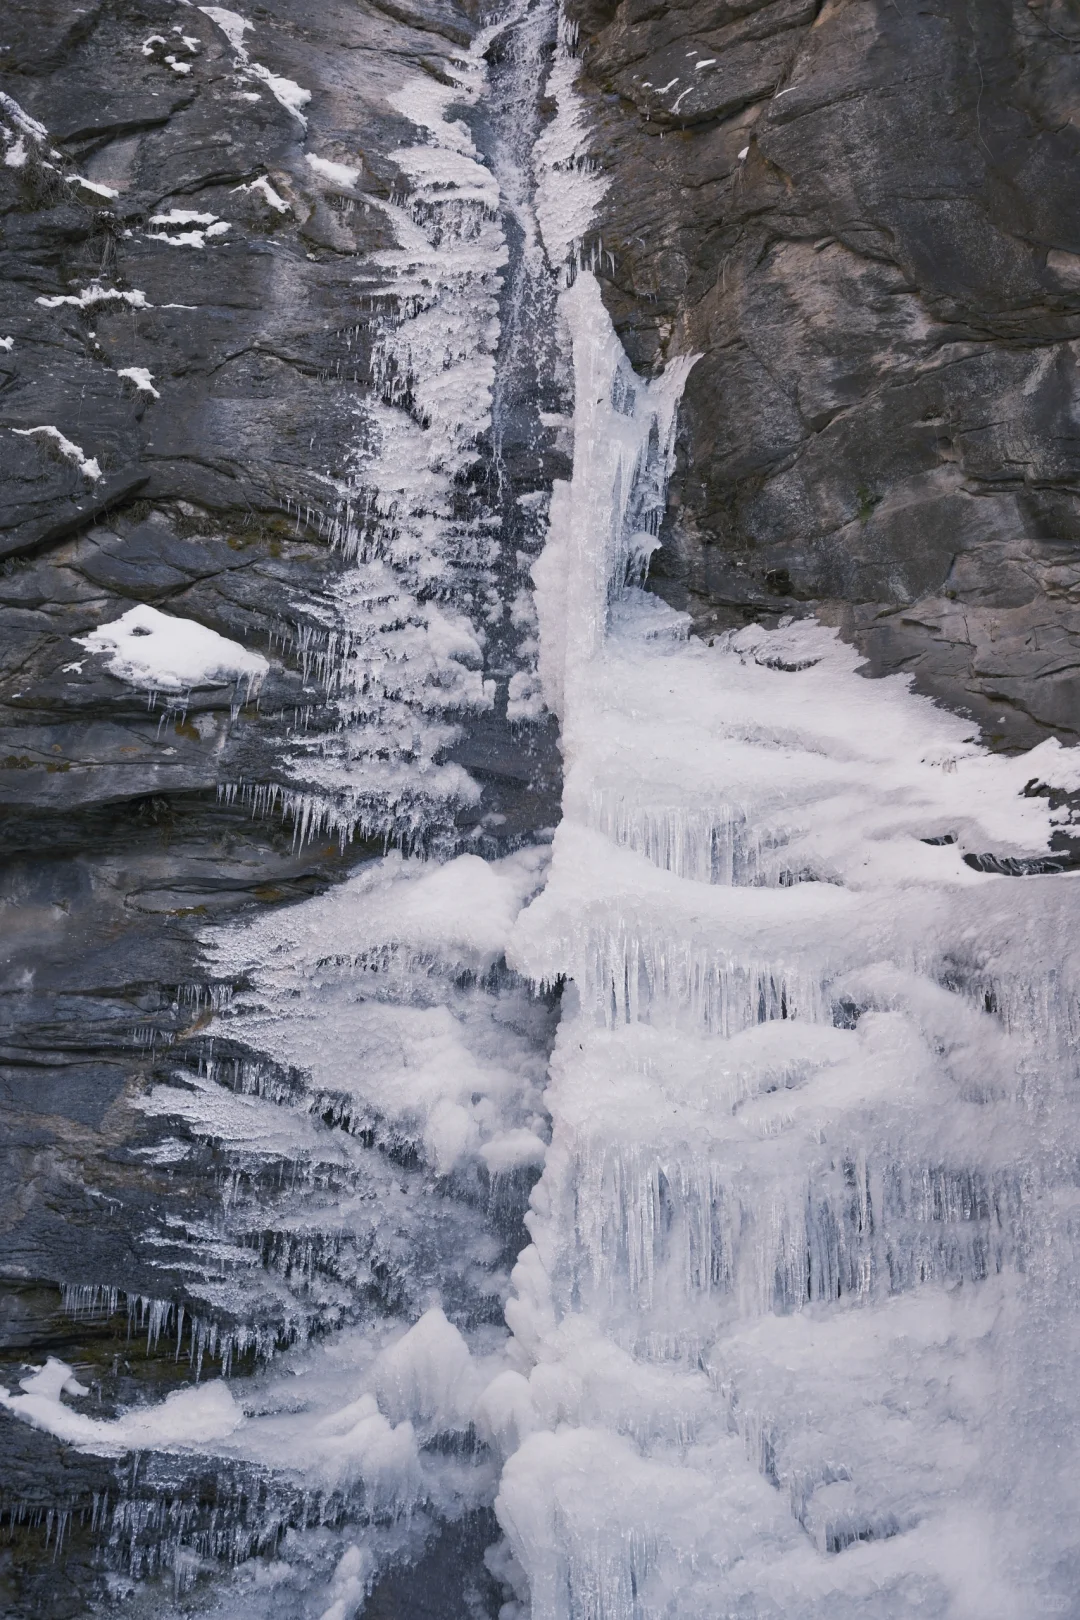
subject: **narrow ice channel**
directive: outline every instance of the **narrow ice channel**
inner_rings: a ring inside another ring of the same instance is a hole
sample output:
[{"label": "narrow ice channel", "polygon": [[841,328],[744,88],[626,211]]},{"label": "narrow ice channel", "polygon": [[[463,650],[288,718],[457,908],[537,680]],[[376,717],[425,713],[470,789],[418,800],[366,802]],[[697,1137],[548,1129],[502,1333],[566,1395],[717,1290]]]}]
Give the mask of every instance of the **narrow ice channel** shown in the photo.
[{"label": "narrow ice channel", "polygon": [[[409,308],[378,350],[383,399],[342,496],[341,541],[357,561],[325,609],[324,661],[337,727],[296,743],[294,808],[302,826],[382,834],[427,854],[388,853],[321,898],[206,937],[208,975],[228,986],[204,1064],[142,1100],[173,1132],[156,1150],[179,1157],[211,1141],[233,1176],[199,1298],[269,1359],[250,1379],[207,1376],[157,1406],[96,1420],[63,1363],[34,1372],[6,1405],[81,1450],[210,1463],[249,1494],[213,1527],[178,1512],[152,1544],[154,1502],[115,1508],[110,1534],[177,1568],[235,1567],[215,1612],[349,1620],[390,1563],[420,1556],[441,1525],[495,1509],[485,1563],[506,1620],[1005,1620],[1076,1612],[1080,1437],[1069,1381],[1079,1351],[1076,877],[1001,873],[1047,852],[1057,824],[1047,789],[1080,790],[1080,762],[1053,742],[1017,759],[995,756],[900,677],[870,682],[832,630],[805,620],[702,639],[642,585],[663,520],[689,355],[650,380],[630,368],[581,253],[601,181],[589,168],[570,32],[562,30],[547,88],[558,109],[529,156],[518,133],[485,162],[457,109],[514,101],[483,60],[497,23],[472,48],[453,90],[417,80],[398,99],[419,136],[399,157],[420,202],[395,212],[401,246],[384,262]],[[500,570],[495,514],[455,510],[452,486],[498,418],[499,305],[512,218],[522,281],[548,279],[556,360],[572,382],[573,478],[555,484],[533,583]],[[454,842],[454,814],[480,793],[465,767],[446,762],[451,735],[508,698],[524,724],[541,695],[562,726],[564,813],[555,834],[492,859]],[[522,0],[502,26],[518,31],[505,73],[532,74],[555,8]],[[486,636],[511,605],[525,631],[503,694],[485,671]],[[516,1265],[503,1217],[539,1171]]]}]

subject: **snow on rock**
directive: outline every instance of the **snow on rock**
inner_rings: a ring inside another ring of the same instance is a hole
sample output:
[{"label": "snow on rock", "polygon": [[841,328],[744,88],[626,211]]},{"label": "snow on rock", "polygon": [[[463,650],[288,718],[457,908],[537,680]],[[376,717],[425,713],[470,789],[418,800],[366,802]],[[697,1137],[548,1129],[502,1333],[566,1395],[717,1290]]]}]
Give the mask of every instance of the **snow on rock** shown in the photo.
[{"label": "snow on rock", "polygon": [[34,148],[49,137],[45,126],[28,114],[14,98],[0,91],[0,113],[6,120],[7,127],[0,127],[5,149],[4,154],[4,165],[10,168],[21,169],[29,162],[30,151],[27,142]]},{"label": "snow on rock", "polygon": [[210,18],[222,30],[241,62],[246,62],[248,58],[247,52],[243,42],[245,33],[255,26],[241,15],[229,9],[213,6],[200,6],[199,10]]},{"label": "snow on rock", "polygon": [[243,1414],[223,1380],[175,1392],[158,1405],[131,1409],[115,1420],[96,1420],[62,1402],[62,1393],[82,1398],[90,1392],[76,1381],[71,1367],[51,1356],[43,1368],[19,1380],[23,1394],[12,1395],[0,1390],[0,1405],[22,1420],[94,1455],[111,1456],[142,1450],[180,1451],[207,1446],[231,1436],[243,1423]]},{"label": "snow on rock", "polygon": [[116,199],[119,195],[119,191],[106,185],[91,181],[79,175],[66,176],[66,183],[80,186],[87,191],[106,200]]},{"label": "snow on rock", "polygon": [[244,42],[244,35],[255,26],[240,14],[225,8],[201,5],[200,10],[222,30],[236,54],[236,61],[242,77],[257,79],[264,83],[278,102],[287,109],[304,129],[308,121],[300,109],[311,101],[311,92],[289,79],[274,74],[262,64],[252,61]]},{"label": "snow on rock", "polygon": [[[174,208],[163,213],[152,215],[148,222],[153,231],[149,239],[171,245],[203,248],[207,240],[224,236],[231,228],[230,224],[210,213]],[[177,231],[171,227],[192,227]]]},{"label": "snow on rock", "polygon": [[209,226],[216,222],[219,217],[214,214],[173,208],[164,213],[150,216],[149,223],[153,226],[168,226],[186,224],[195,224]]},{"label": "snow on rock", "polygon": [[126,290],[104,287],[96,281],[74,295],[38,296],[34,302],[45,308],[57,308],[63,306],[86,308],[105,303],[122,302],[134,309],[144,309],[154,307],[149,304],[143,291],[136,289]]},{"label": "snow on rock", "polygon": [[33,437],[40,436],[55,444],[60,454],[78,468],[81,473],[93,482],[99,482],[103,475],[97,459],[87,457],[81,447],[65,436],[55,425],[44,425],[26,429],[11,429],[14,434],[21,437]]},{"label": "snow on rock", "polygon": [[252,63],[249,70],[250,74],[264,83],[278,102],[289,111],[303,128],[307,128],[307,117],[299,110],[311,101],[311,91],[284,77],[276,75],[260,63]]},{"label": "snow on rock", "polygon": [[5,92],[0,91],[0,111],[5,114],[19,132],[36,140],[48,139],[47,127],[28,114],[15,99]]},{"label": "snow on rock", "polygon": [[128,367],[117,370],[118,377],[134,382],[137,392],[146,392],[156,399],[160,399],[160,393],[153,385],[153,377],[147,368],[135,367]]},{"label": "snow on rock", "polygon": [[306,162],[316,175],[334,185],[348,188],[355,185],[361,172],[360,168],[325,159],[309,152],[306,156]]},{"label": "snow on rock", "polygon": [[249,691],[269,672],[267,659],[195,621],[167,615],[148,605],[138,605],[117,619],[76,640],[90,652],[105,657],[107,671],[130,684],[164,692],[190,691],[193,687],[246,681]]},{"label": "snow on rock", "polygon": [[255,192],[261,196],[266,203],[278,213],[287,214],[290,210],[290,205],[272,186],[267,176],[263,176],[253,181],[233,189],[237,192]]}]

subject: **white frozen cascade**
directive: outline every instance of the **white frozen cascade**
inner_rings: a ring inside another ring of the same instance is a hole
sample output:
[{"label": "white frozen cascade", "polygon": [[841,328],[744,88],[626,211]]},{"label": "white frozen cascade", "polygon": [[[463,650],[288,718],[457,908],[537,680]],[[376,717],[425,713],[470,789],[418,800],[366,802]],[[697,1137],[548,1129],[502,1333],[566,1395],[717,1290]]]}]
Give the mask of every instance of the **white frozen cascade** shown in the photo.
[{"label": "white frozen cascade", "polygon": [[532,1620],[668,1617],[1001,1617],[1072,1612],[1077,1586],[1078,1408],[1069,1386],[1077,1352],[1077,887],[1068,874],[1014,878],[977,869],[1046,854],[1055,824],[1045,785],[1076,789],[1080,761],[1053,742],[1011,760],[985,752],[964,722],[911,693],[907,679],[863,680],[855,653],[815,622],[748,627],[705,644],[653,596],[623,582],[670,433],[674,388],[632,378],[593,281],[583,274],[561,304],[575,338],[575,470],[537,580],[545,678],[561,708],[567,783],[549,882],[516,926],[511,961],[540,983],[568,978],[547,1098],[554,1130],[507,1313],[519,1363],[487,1397],[500,1414],[505,1461],[497,1507]]},{"label": "white frozen cascade", "polygon": [[[518,131],[531,128],[519,105],[535,102],[537,58],[552,6],[515,0],[447,70],[451,83],[418,74],[389,96],[390,106],[416,126],[417,140],[389,153],[410,185],[406,197],[390,202],[368,196],[384,213],[399,245],[372,256],[381,279],[367,293],[385,305],[371,359],[374,393],[359,403],[350,474],[332,489],[330,535],[349,563],[320,608],[309,609],[307,664],[324,684],[334,725],[297,736],[288,786],[270,793],[295,819],[300,838],[322,830],[416,843],[480,804],[480,790],[470,772],[446,755],[466,727],[495,708],[498,682],[486,672],[489,648],[507,620],[517,632],[508,684],[509,720],[538,719],[543,705],[527,703],[535,654],[527,552],[514,553],[482,462],[481,444],[493,434],[497,357],[507,349],[500,310],[510,258],[503,216],[514,207],[462,116],[492,99],[485,55],[497,37],[516,30],[507,71],[519,93]],[[535,552],[542,542],[543,511],[535,508],[524,538]],[[312,158],[316,170],[357,174]],[[496,139],[495,165],[514,137]]]},{"label": "white frozen cascade", "polygon": [[[1080,1423],[1073,1384],[1080,1353],[1076,882],[1048,859],[1080,761],[1053,742],[1017,759],[994,755],[901,677],[869,681],[833,630],[807,620],[702,639],[642,585],[662,522],[689,355],[650,381],[633,374],[580,250],[601,183],[588,164],[571,35],[563,29],[545,87],[557,110],[531,151],[516,127],[484,162],[456,108],[533,98],[554,4],[522,0],[502,22],[516,43],[488,79],[482,33],[451,88],[418,79],[396,101],[422,134],[398,155],[415,200],[392,210],[402,246],[383,257],[410,309],[380,343],[384,396],[343,500],[342,538],[357,560],[327,608],[328,660],[341,726],[295,766],[306,823],[411,838],[479,790],[445,755],[447,733],[495,701],[482,672],[483,636],[508,606],[494,523],[454,506],[454,484],[498,422],[497,297],[513,218],[520,274],[561,285],[551,332],[572,387],[573,478],[555,484],[531,594],[512,579],[513,612],[539,632],[509,694],[523,720],[543,699],[560,720],[566,788],[555,836],[490,860],[460,847],[370,861],[333,893],[206,935],[208,970],[233,991],[216,1012],[202,1066],[148,1092],[140,1106],[170,1131],[148,1153],[176,1164],[211,1145],[230,1169],[224,1218],[200,1233],[210,1264],[186,1318],[166,1302],[127,1300],[134,1326],[228,1364],[215,1311],[233,1312],[232,1348],[276,1352],[253,1377],[204,1379],[156,1405],[95,1417],[71,1368],[53,1360],[4,1404],[85,1451],[210,1461],[248,1502],[210,1524],[164,1497],[113,1508],[113,1543],[168,1545],[175,1578],[232,1562],[219,1614],[351,1620],[388,1562],[418,1556],[436,1525],[495,1508],[487,1565],[506,1620],[1012,1620],[1077,1613]],[[500,1247],[499,1200],[519,1196],[542,1164],[517,1265]],[[91,1289],[71,1292],[73,1312],[118,1308]]]}]

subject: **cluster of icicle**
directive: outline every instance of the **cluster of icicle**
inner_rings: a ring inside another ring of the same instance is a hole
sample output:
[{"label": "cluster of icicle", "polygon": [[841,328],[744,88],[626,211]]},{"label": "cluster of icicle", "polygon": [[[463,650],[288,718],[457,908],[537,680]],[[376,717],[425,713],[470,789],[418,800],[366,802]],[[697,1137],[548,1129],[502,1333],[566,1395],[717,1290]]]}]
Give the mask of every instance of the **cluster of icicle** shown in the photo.
[{"label": "cluster of icicle", "polygon": [[547,1098],[553,1132],[507,1314],[517,1364],[488,1395],[504,1460],[497,1506],[520,1615],[536,1620],[848,1620],[999,1620],[1069,1611],[1080,1582],[1073,1518],[1080,1503],[1080,1409],[1070,1386],[1080,1342],[1077,887],[1073,876],[991,877],[971,857],[1045,854],[1056,825],[1046,787],[1080,787],[1080,762],[1054,742],[1013,760],[987,754],[964,721],[913,695],[906,677],[869,681],[832,631],[809,621],[748,628],[704,642],[634,579],[656,533],[686,360],[652,382],[633,377],[591,276],[581,272],[560,300],[573,345],[576,398],[573,482],[556,490],[549,547],[536,574],[545,693],[562,718],[567,784],[547,887],[517,921],[510,961],[538,983],[567,982]]},{"label": "cluster of icicle", "polygon": [[416,74],[389,98],[391,107],[417,127],[417,140],[388,154],[410,183],[407,197],[381,203],[399,245],[374,254],[372,264],[387,279],[374,295],[389,301],[389,312],[380,320],[372,359],[371,394],[364,400],[348,478],[340,485],[335,540],[350,565],[335,579],[325,602],[308,610],[321,625],[319,667],[334,725],[295,736],[290,785],[264,789],[256,810],[278,808],[292,817],[299,842],[328,830],[344,843],[355,834],[415,846],[479,799],[479,788],[463,768],[444,758],[465,720],[493,708],[496,685],[483,673],[488,630],[505,612],[495,577],[501,542],[499,515],[484,500],[480,445],[491,429],[496,354],[500,337],[499,298],[508,257],[497,183],[456,109],[474,106],[487,90],[485,51],[504,23],[489,26],[448,69],[450,83]]},{"label": "cluster of icicle", "polygon": [[[439,1525],[491,1506],[497,1484],[491,1452],[476,1444],[477,1400],[505,1363],[503,1311],[526,1192],[543,1157],[550,1008],[504,966],[515,916],[542,880],[546,846],[494,861],[386,855],[326,895],[207,935],[214,1019],[183,1065],[136,1100],[151,1140],[140,1150],[149,1170],[195,1186],[190,1219],[172,1213],[152,1239],[165,1275],[184,1274],[186,1305],[81,1283],[64,1291],[69,1315],[119,1320],[154,1353],[190,1359],[193,1379],[165,1399],[109,1410],[73,1368],[52,1358],[0,1399],[10,1412],[81,1450],[116,1459],[144,1457],[102,1515],[109,1564],[133,1581],[171,1571],[178,1594],[197,1576],[230,1565],[229,1615],[354,1615],[385,1564],[418,1556]],[[350,562],[328,598],[316,656],[335,724],[296,743],[296,790],[278,794],[304,838],[321,827],[425,847],[479,791],[460,767],[441,762],[461,720],[489,709],[494,697],[482,670],[486,631],[507,608],[526,629],[533,613],[519,586],[502,602],[497,517],[468,485],[492,422],[500,284],[507,259],[499,186],[457,114],[485,91],[490,28],[458,60],[448,84],[417,74],[391,100],[418,133],[393,156],[411,183],[410,197],[386,206],[400,246],[377,256],[398,313],[383,324],[374,362],[379,398],[366,401],[338,538]],[[540,52],[554,6],[521,2],[502,23],[530,22],[520,71]],[[523,720],[532,712],[527,679],[508,695]],[[207,1174],[220,1182],[220,1213],[206,1212]]]},{"label": "cluster of icicle", "polygon": [[54,1358],[25,1374],[0,1406],[81,1451],[113,1459],[124,1470],[95,1531],[107,1563],[129,1583],[170,1575],[178,1598],[201,1574],[227,1580],[230,1617],[353,1615],[386,1565],[416,1560],[442,1525],[489,1508],[498,1485],[492,1450],[479,1444],[485,1390],[506,1371],[504,1310],[526,1192],[546,1149],[543,1102],[551,1013],[504,965],[517,915],[542,882],[545,848],[487,862],[471,854],[444,862],[386,856],[319,898],[216,933],[211,947],[217,971],[247,982],[220,1011],[198,1067],[177,1068],[136,1102],[156,1134],[144,1153],[180,1186],[190,1164],[203,1211],[208,1153],[223,1171],[221,1216],[174,1214],[157,1243],[165,1267],[186,1243],[186,1305],[90,1284],[68,1286],[62,1306],[76,1321],[124,1319],[133,1350],[192,1371],[170,1395],[116,1410],[104,1407],[86,1372]]},{"label": "cluster of icicle", "polygon": [[[1080,788],[1073,755],[1051,743],[1018,760],[989,756],[961,721],[912,694],[905,679],[863,680],[853,652],[812,622],[748,628],[705,644],[640,583],[661,527],[688,356],[651,381],[632,373],[581,253],[601,183],[588,166],[570,33],[563,31],[548,86],[557,110],[542,139],[533,211],[550,262],[568,267],[558,308],[575,386],[573,477],[554,490],[548,546],[535,574],[543,692],[562,723],[567,787],[547,882],[536,851],[498,862],[385,859],[323,897],[213,937],[214,973],[241,985],[211,1031],[266,1054],[265,1066],[214,1061],[146,1094],[141,1107],[176,1133],[154,1150],[174,1164],[210,1144],[239,1174],[224,1224],[206,1242],[233,1270],[204,1290],[208,1310],[236,1296],[242,1256],[337,1331],[284,1352],[248,1386],[212,1381],[112,1418],[93,1416],[71,1368],[51,1360],[3,1404],[87,1451],[194,1458],[266,1493],[255,1505],[200,1519],[190,1491],[125,1500],[112,1519],[136,1572],[198,1556],[237,1559],[229,1615],[357,1615],[384,1560],[415,1555],[433,1524],[494,1502],[504,1538],[487,1563],[505,1589],[504,1620],[1001,1620],[1069,1612],[1079,1588],[1076,1357],[1078,1173],[1076,890],[1071,876],[1008,880],[964,860],[1044,853],[1056,824],[1041,784]],[[483,530],[458,524],[448,494],[483,432],[492,384],[492,301],[503,249],[494,182],[448,109],[482,85],[482,36],[456,88],[407,88],[400,106],[429,136],[399,155],[424,205],[401,211],[402,250],[387,258],[415,312],[384,340],[385,403],[371,452],[380,493],[331,616],[340,651],[338,752],[312,753],[309,777],[327,776],[314,818],[351,826],[388,807],[470,791],[437,757],[447,714],[487,703],[472,651],[486,591]],[[500,1178],[527,1176],[543,1158],[526,1248],[508,1279],[490,1215]],[[551,1072],[543,1072],[543,1009],[521,984],[566,985]],[[430,605],[448,580],[470,582],[447,608]]]}]

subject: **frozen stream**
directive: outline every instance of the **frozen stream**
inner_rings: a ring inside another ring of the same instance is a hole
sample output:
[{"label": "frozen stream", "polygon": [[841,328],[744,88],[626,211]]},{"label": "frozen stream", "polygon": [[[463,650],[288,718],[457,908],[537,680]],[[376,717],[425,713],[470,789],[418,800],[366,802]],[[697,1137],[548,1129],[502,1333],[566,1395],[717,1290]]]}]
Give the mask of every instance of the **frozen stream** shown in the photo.
[{"label": "frozen stream", "polygon": [[[207,975],[223,992],[202,1065],[143,1098],[167,1159],[210,1144],[228,1168],[220,1223],[202,1234],[201,1315],[129,1301],[145,1332],[174,1336],[203,1376],[158,1404],[95,1417],[71,1369],[53,1360],[4,1404],[81,1451],[144,1462],[152,1486],[100,1510],[118,1598],[167,1566],[174,1602],[225,1615],[345,1620],[362,1613],[386,1570],[425,1557],[449,1525],[484,1531],[461,1612],[517,1620],[1011,1620],[1078,1613],[1080,1484],[1075,1370],[1080,1356],[1076,880],[1071,874],[1005,876],[1045,857],[1060,821],[1048,789],[1080,789],[1080,763],[1053,742],[1017,759],[993,755],[900,677],[868,682],[831,629],[809,622],[741,629],[706,645],[641,585],[663,518],[687,357],[650,382],[629,367],[580,251],[601,181],[589,170],[568,39],[549,57],[555,5],[519,0],[462,58],[456,88],[417,78],[396,102],[418,134],[396,157],[414,186],[382,268],[402,299],[376,350],[381,399],[358,441],[338,536],[355,564],[320,610],[331,731],[295,739],[290,807],[302,828],[383,834],[396,848],[323,897],[206,935]],[[468,740],[495,723],[527,729],[558,716],[565,773],[562,821],[503,852],[468,759]],[[517,497],[495,476],[464,508],[459,493],[483,450],[496,463],[525,390],[546,432],[572,437],[573,477]],[[545,71],[553,118],[524,117]],[[229,1357],[256,1350],[258,1371],[227,1379]],[[217,1477],[213,1506],[192,1482]]]}]

